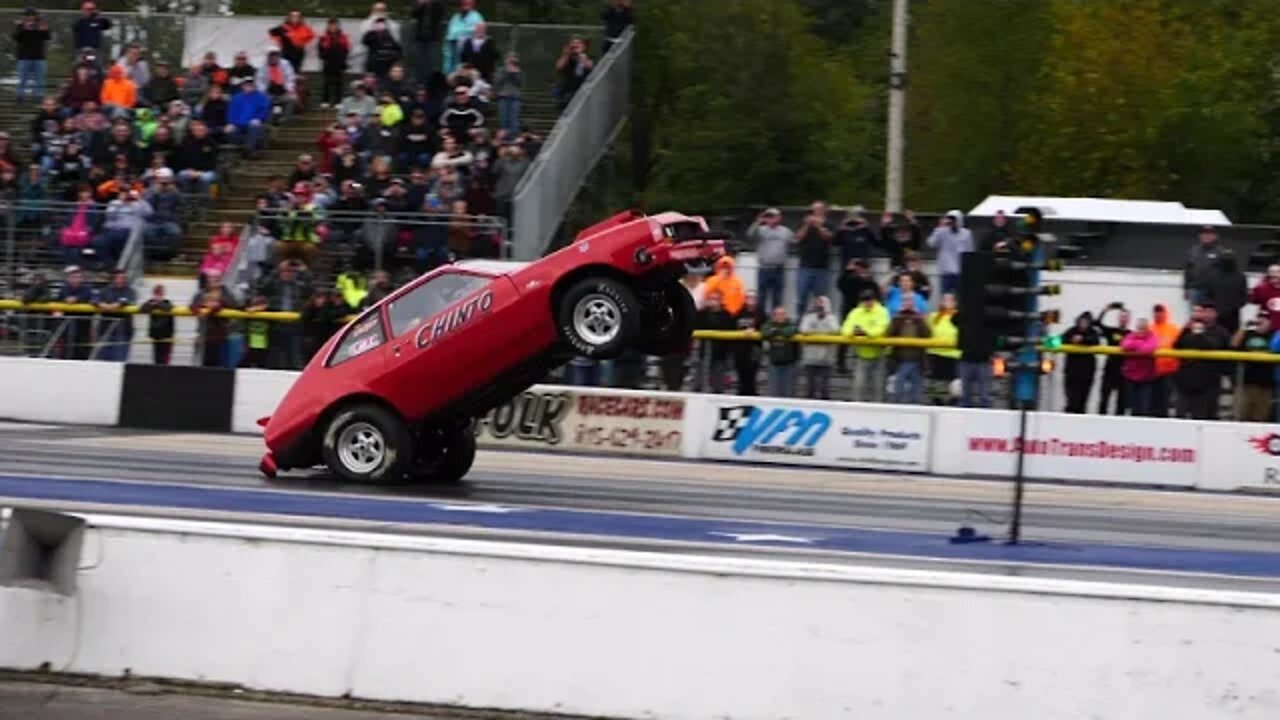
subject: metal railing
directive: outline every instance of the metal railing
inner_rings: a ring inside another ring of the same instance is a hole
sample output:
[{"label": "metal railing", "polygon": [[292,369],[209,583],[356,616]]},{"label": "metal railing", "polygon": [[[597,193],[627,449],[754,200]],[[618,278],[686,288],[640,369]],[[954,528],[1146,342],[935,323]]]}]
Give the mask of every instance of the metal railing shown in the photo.
[{"label": "metal railing", "polygon": [[[305,231],[317,234],[316,251],[330,257],[353,254],[359,246],[367,247],[372,256],[371,270],[385,269],[393,258],[383,255],[388,250],[397,253],[396,258],[411,252],[418,244],[418,232],[435,227],[441,235],[432,239],[448,247],[448,231],[461,228],[495,242],[493,250],[499,258],[508,258],[510,254],[509,232],[505,220],[496,216],[364,211],[358,212],[321,210],[310,216],[291,218],[287,211],[267,211],[257,213],[248,227],[231,265],[235,273],[234,281],[225,283],[237,290],[249,287],[256,272],[247,254],[251,228],[263,223],[277,223],[285,234],[276,236],[275,242],[287,241],[289,226],[300,223]],[[455,252],[458,259],[474,256]]]},{"label": "metal railing", "polygon": [[[1117,347],[1073,345],[1043,346],[1040,350],[1047,354],[1088,354],[1104,356],[1113,355],[1232,362],[1255,362],[1269,364],[1280,364],[1280,353],[1253,351],[1223,350],[1159,349],[1152,353],[1127,352]],[[958,349],[954,342],[929,338],[851,336],[828,334],[797,334],[786,341],[801,344],[830,344],[886,348],[903,347],[934,349]],[[224,310],[212,314],[176,304],[172,311],[142,312],[138,306],[124,307],[114,313],[121,315],[167,315],[177,317],[216,317],[234,320],[252,319],[273,322],[293,323],[302,320],[299,312]],[[90,315],[99,313],[98,307],[90,304],[42,303],[24,303],[18,300],[0,300],[0,311],[18,311],[32,313],[60,313]],[[752,331],[731,331],[695,330],[692,338],[700,340],[737,342],[762,340],[762,334]],[[343,318],[349,320],[357,317],[354,313]]]},{"label": "metal railing", "polygon": [[[3,244],[3,252],[0,256],[0,285],[9,296],[19,294],[26,278],[37,272],[56,273],[71,261],[63,252],[59,240],[59,234],[68,215],[76,209],[76,203],[56,200],[30,200],[0,196],[0,240]],[[118,269],[126,272],[132,285],[142,279],[145,262],[145,224],[130,234],[119,256],[111,267],[102,269]],[[103,203],[94,203],[93,210],[102,218],[108,205]],[[195,196],[183,195],[183,203],[198,202]],[[91,257],[81,257],[84,262],[91,261]],[[184,216],[187,211],[184,207],[181,212]],[[78,260],[71,264],[84,264]]]},{"label": "metal railing", "polygon": [[137,227],[131,232],[124,248],[117,261],[115,269],[124,272],[131,287],[135,287],[143,279],[145,260],[145,224]]},{"label": "metal railing", "polygon": [[629,27],[619,41],[595,66],[585,83],[576,93],[532,164],[519,183],[514,194],[514,256],[520,260],[532,260],[545,253],[568,208],[585,180],[607,150],[620,130],[629,111],[635,31]]}]

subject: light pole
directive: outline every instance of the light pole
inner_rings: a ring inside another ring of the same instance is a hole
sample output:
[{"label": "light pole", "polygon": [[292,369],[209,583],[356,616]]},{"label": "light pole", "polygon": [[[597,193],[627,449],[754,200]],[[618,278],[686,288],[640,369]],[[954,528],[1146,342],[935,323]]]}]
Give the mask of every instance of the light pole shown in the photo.
[{"label": "light pole", "polygon": [[908,0],[894,0],[890,60],[886,174],[885,211],[901,212],[903,208],[903,163],[904,147],[905,93],[907,77],[907,52]]}]

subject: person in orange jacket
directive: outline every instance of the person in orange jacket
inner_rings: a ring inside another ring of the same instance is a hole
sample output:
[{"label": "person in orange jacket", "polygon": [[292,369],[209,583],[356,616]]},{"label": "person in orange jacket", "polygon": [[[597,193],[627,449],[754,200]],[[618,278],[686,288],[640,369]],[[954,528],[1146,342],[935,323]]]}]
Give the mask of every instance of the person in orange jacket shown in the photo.
[{"label": "person in orange jacket", "polygon": [[281,56],[289,62],[297,73],[302,74],[307,47],[315,37],[315,31],[304,21],[301,11],[291,11],[282,24],[271,29],[267,32],[277,44],[281,52]]},{"label": "person in orange jacket", "polygon": [[100,94],[100,102],[113,118],[124,115],[135,107],[137,103],[137,85],[127,77],[124,68],[119,65],[112,65],[108,73],[107,78],[103,83]]},{"label": "person in orange jacket", "polygon": [[[1152,415],[1158,417],[1168,417],[1173,387],[1173,378],[1179,368],[1179,362],[1176,358],[1158,357],[1155,361],[1156,380],[1151,405]],[[1159,349],[1171,349],[1180,335],[1182,328],[1170,321],[1169,311],[1164,304],[1156,304],[1153,309],[1153,321],[1150,325],[1150,330],[1157,336]]]},{"label": "person in orange jacket", "polygon": [[741,278],[735,273],[735,263],[733,259],[727,256],[723,256],[715,263],[715,273],[706,280],[704,286],[704,296],[716,292],[720,294],[722,307],[731,315],[736,316],[742,309],[745,303],[745,288]]}]

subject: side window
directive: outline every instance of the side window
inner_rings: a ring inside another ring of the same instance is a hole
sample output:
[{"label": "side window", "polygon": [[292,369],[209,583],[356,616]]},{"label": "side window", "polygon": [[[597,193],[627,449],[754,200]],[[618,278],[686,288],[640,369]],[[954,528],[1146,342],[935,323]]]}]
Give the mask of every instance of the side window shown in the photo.
[{"label": "side window", "polygon": [[427,281],[389,304],[388,311],[393,338],[414,331],[433,316],[457,301],[461,300],[490,282],[491,278],[455,273],[446,273]]},{"label": "side window", "polygon": [[374,312],[351,327],[330,358],[328,365],[332,367],[364,354],[382,345],[386,340],[381,321],[380,313]]}]

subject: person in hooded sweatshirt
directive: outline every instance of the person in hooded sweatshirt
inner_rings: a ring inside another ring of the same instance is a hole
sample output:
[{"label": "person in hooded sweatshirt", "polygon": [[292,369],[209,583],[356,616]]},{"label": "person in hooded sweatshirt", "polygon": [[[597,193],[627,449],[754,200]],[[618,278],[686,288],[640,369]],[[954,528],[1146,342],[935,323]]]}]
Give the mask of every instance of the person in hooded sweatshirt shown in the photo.
[{"label": "person in hooded sweatshirt", "polygon": [[927,244],[937,252],[937,267],[940,277],[942,293],[958,292],[959,280],[962,254],[975,250],[972,232],[964,227],[964,216],[960,210],[951,210],[940,220],[938,225],[927,239]]},{"label": "person in hooded sweatshirt", "polygon": [[1129,354],[1124,357],[1121,371],[1125,382],[1126,402],[1134,416],[1156,416],[1155,399],[1159,383],[1156,364],[1157,360],[1153,355],[1160,348],[1160,337],[1151,329],[1147,318],[1141,318],[1137,322],[1134,330],[1123,337],[1120,342],[1120,349]]},{"label": "person in hooded sweatshirt", "polygon": [[113,65],[108,72],[107,78],[102,85],[99,99],[104,108],[112,117],[125,117],[129,111],[136,107],[138,98],[137,87],[133,81],[127,77],[124,68],[119,65]]},{"label": "person in hooded sweatshirt", "polygon": [[[1096,356],[1089,354],[1077,354],[1073,353],[1066,356],[1064,372],[1065,378],[1066,406],[1065,412],[1075,414],[1083,414],[1094,382],[1097,368]],[[1085,346],[1098,346],[1101,342],[1101,338],[1091,313],[1085,311],[1077,317],[1073,326],[1062,336],[1065,344]]]},{"label": "person in hooded sweatshirt", "polygon": [[715,263],[715,273],[707,278],[705,282],[705,292],[708,296],[713,292],[718,292],[723,308],[731,315],[737,315],[743,308],[745,301],[745,288],[742,280],[736,273],[734,260],[727,256],[723,256]]}]

